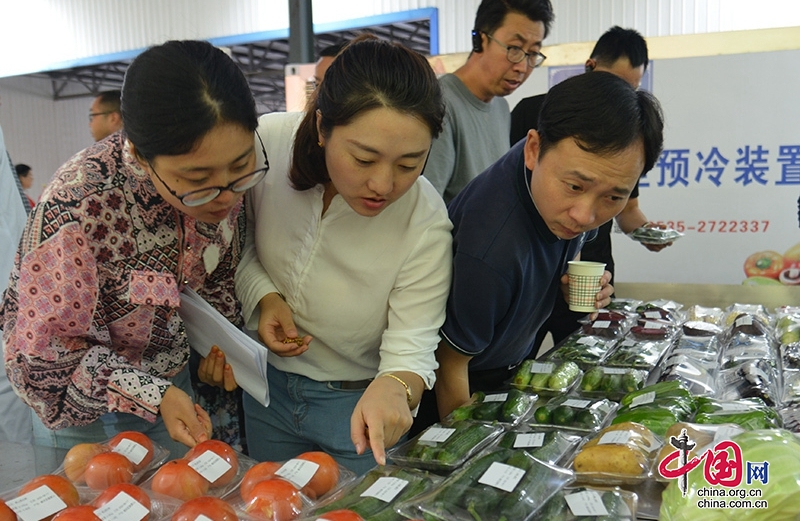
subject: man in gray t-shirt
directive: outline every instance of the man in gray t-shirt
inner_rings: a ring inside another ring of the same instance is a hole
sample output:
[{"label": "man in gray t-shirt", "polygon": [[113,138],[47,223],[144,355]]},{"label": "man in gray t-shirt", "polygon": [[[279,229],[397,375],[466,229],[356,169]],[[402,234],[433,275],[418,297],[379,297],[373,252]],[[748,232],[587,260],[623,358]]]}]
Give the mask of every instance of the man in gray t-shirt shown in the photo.
[{"label": "man in gray t-shirt", "polygon": [[542,63],[545,57],[540,52],[543,40],[547,35],[554,17],[550,0],[511,0],[500,2],[493,0],[483,0],[478,9],[472,34],[472,49],[466,63],[453,73],[444,75],[440,80],[447,108],[443,131],[433,143],[424,174],[442,196],[447,203],[470,181],[509,150],[508,136],[510,125],[509,105],[503,97],[515,91],[529,76],[534,68]]}]

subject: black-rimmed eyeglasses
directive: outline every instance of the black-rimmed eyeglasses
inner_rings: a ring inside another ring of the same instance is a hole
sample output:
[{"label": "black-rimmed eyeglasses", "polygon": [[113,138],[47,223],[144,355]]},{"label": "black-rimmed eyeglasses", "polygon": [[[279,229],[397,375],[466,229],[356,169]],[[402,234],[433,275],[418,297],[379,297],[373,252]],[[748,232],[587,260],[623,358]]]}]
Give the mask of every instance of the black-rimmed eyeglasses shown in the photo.
[{"label": "black-rimmed eyeglasses", "polygon": [[88,116],[90,121],[94,118],[93,117],[101,115],[105,115],[113,113],[115,111],[105,111],[101,112],[97,112],[93,113],[90,112]]},{"label": "black-rimmed eyeglasses", "polygon": [[534,68],[538,67],[546,60],[546,56],[538,51],[526,52],[521,48],[517,46],[509,46],[499,41],[487,33],[483,33],[490,39],[502,47],[506,49],[507,53],[506,53],[508,61],[512,63],[519,63],[527,58],[527,63],[529,67]]},{"label": "black-rimmed eyeglasses", "polygon": [[261,181],[267,173],[270,167],[265,148],[263,142],[257,132],[256,132],[265,160],[265,166],[241,177],[226,186],[210,187],[193,191],[180,195],[173,191],[159,175],[153,167],[152,163],[148,160],[149,165],[154,174],[165,187],[170,194],[176,198],[183,204],[188,207],[194,207],[203,205],[210,202],[216,198],[224,191],[231,191],[235,193],[241,193],[253,187]]}]

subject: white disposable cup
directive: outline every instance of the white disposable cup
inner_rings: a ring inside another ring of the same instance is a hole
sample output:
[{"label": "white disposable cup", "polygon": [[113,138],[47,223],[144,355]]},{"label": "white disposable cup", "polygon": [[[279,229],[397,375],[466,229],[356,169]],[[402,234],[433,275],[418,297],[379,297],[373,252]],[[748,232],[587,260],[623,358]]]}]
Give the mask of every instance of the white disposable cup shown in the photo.
[{"label": "white disposable cup", "polygon": [[605,263],[586,261],[569,261],[568,265],[569,287],[569,309],[578,312],[591,312],[596,311],[595,305],[596,295],[601,289],[600,281],[605,269]]}]

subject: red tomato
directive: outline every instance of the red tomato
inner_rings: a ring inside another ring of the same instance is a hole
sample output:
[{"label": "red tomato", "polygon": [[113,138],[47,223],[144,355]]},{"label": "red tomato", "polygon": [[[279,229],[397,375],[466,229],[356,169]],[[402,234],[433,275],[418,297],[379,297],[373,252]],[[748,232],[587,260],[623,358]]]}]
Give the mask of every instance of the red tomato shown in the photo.
[{"label": "red tomato", "polygon": [[[80,499],[77,489],[69,480],[64,477],[56,475],[42,475],[34,478],[21,487],[17,495],[21,496],[42,486],[46,486],[62,499],[67,506],[70,507],[79,505]],[[44,521],[52,520],[52,516],[47,518]]]},{"label": "red tomato", "polygon": [[96,443],[81,443],[70,448],[65,457],[63,463],[64,471],[68,479],[74,483],[79,484],[85,484],[84,472],[89,461],[93,457],[108,450],[103,445]]},{"label": "red tomato", "polygon": [[233,507],[223,500],[215,497],[206,496],[202,496],[189,501],[185,503],[175,511],[170,521],[195,521],[201,514],[211,521],[238,521],[238,517]]},{"label": "red tomato", "polygon": [[211,484],[212,487],[219,487],[227,485],[235,478],[238,471],[238,458],[234,450],[227,443],[217,440],[207,440],[196,445],[187,453],[184,459],[191,461],[199,457],[208,451],[211,451],[231,465],[231,468]]},{"label": "red tomato", "polygon": [[280,463],[267,461],[255,465],[246,471],[240,486],[240,496],[247,503],[251,498],[251,493],[254,486],[260,482],[274,477],[276,471],[283,465]]},{"label": "red tomato", "polygon": [[95,456],[90,460],[86,468],[84,476],[87,486],[95,490],[103,490],[113,485],[121,483],[128,483],[132,481],[134,472],[134,464],[123,455],[112,452],[105,452]]},{"label": "red tomato", "polygon": [[154,475],[151,484],[151,489],[155,492],[186,501],[202,496],[208,491],[209,486],[209,482],[193,469],[189,465],[187,460],[180,459],[167,462],[158,469]]},{"label": "red tomato", "polygon": [[87,505],[82,505],[78,506],[73,506],[62,510],[53,517],[51,521],[101,521],[101,519],[94,513],[95,507]]},{"label": "red tomato", "polygon": [[[140,504],[144,506],[148,511],[152,511],[152,506],[151,499],[143,489],[136,485],[128,483],[120,483],[109,487],[96,498],[92,503],[95,509],[103,506],[123,492],[127,494]],[[150,516],[149,514],[138,521],[147,521]]]},{"label": "red tomato", "polygon": [[142,433],[134,431],[126,431],[120,433],[115,436],[108,442],[108,446],[113,450],[124,440],[128,440],[147,450],[147,453],[139,463],[134,462],[134,472],[137,472],[147,467],[153,459],[154,455],[154,447],[153,443],[148,436]]},{"label": "red tomato", "polygon": [[6,504],[3,500],[0,500],[0,521],[17,521],[17,517],[15,513]]},{"label": "red tomato", "polygon": [[366,521],[360,515],[355,512],[351,510],[342,509],[328,512],[317,517],[314,521]]},{"label": "red tomato", "polygon": [[327,453],[319,451],[311,451],[298,455],[297,459],[307,460],[316,463],[319,467],[304,489],[309,489],[314,492],[312,498],[320,497],[331,490],[338,482],[339,478],[339,467],[335,459]]},{"label": "red tomato", "polygon": [[291,521],[299,517],[303,505],[300,493],[291,483],[279,478],[274,478],[257,483],[253,488],[251,493],[252,499],[246,503],[245,509],[247,513],[255,517],[272,521]]}]

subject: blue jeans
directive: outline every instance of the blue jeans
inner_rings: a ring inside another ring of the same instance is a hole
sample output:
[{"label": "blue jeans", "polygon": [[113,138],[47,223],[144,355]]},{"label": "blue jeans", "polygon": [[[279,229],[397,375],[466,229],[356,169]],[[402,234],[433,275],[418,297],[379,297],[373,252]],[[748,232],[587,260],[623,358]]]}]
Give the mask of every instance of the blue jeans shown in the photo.
[{"label": "blue jeans", "polygon": [[363,394],[363,390],[350,390],[338,389],[332,382],[319,382],[297,374],[283,372],[268,364],[268,377],[270,397],[270,405],[266,408],[246,393],[243,400],[245,416],[245,426],[250,456],[259,461],[285,461],[307,451],[323,451],[334,457],[339,464],[361,475],[377,465],[369,448],[363,455],[357,455],[350,434],[350,418],[357,403]]},{"label": "blue jeans", "polygon": [[[169,450],[170,454],[169,459],[176,459],[182,457],[190,448],[172,439],[167,431],[160,414],[155,423],[151,423],[141,417],[127,413],[110,412],[103,415],[91,424],[80,426],[67,427],[56,430],[48,429],[34,413],[33,418],[33,432],[36,445],[68,449],[80,443],[100,443],[106,441],[118,433],[126,431],[137,431],[145,434],[154,442]],[[183,390],[191,397],[193,396],[190,381],[188,364],[183,370],[173,378],[173,384]]]}]

